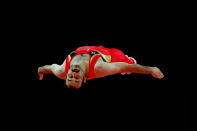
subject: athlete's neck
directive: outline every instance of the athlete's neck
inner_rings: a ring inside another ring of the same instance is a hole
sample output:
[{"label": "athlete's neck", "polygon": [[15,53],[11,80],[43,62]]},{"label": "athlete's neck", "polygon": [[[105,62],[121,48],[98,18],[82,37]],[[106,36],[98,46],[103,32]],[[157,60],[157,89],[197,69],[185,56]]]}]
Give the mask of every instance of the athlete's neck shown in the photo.
[{"label": "athlete's neck", "polygon": [[84,61],[86,60],[79,58],[75,58],[77,59],[73,59],[71,62],[71,65],[76,65],[80,66],[80,67],[84,73],[85,77],[87,77],[89,72],[89,64],[88,66],[89,62],[90,61]]},{"label": "athlete's neck", "polygon": [[86,78],[88,75],[88,70],[89,72],[88,65],[87,63],[82,61],[83,62],[80,62],[76,65],[80,66],[80,67],[82,70]]}]

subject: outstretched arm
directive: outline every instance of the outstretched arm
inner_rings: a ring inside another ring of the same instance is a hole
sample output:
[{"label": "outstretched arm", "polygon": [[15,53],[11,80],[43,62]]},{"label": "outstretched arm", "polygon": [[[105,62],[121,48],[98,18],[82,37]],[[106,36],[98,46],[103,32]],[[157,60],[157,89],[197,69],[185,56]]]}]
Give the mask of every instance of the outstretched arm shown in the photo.
[{"label": "outstretched arm", "polygon": [[98,67],[95,72],[96,72],[96,74],[100,77],[106,76],[108,75],[112,75],[118,73],[128,72],[140,74],[150,74],[154,77],[160,79],[164,77],[163,73],[161,72],[159,68],[155,67],[148,66],[144,66],[139,64],[130,64],[122,62],[118,62],[110,63],[102,62],[102,63],[98,65]]},{"label": "outstretched arm", "polygon": [[54,64],[50,65],[46,65],[38,68],[38,72],[40,79],[41,80],[42,80],[45,74],[53,74],[57,77],[61,79],[64,79],[64,81],[66,76],[65,75],[65,64],[66,60],[65,60],[62,65]]}]

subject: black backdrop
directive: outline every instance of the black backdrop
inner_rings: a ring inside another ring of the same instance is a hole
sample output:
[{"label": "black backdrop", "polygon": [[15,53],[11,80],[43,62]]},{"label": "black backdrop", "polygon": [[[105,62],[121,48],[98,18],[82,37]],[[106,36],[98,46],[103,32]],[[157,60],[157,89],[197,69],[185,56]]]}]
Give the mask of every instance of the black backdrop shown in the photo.
[{"label": "black backdrop", "polygon": [[[34,54],[31,60],[31,86],[26,89],[27,100],[25,100],[28,106],[26,107],[30,112],[27,113],[28,127],[35,129],[39,128],[44,129],[68,129],[72,130],[77,129],[83,129],[88,130],[101,129],[112,130],[117,129],[121,130],[136,129],[142,130],[147,129],[156,130],[173,128],[176,129],[182,125],[183,125],[183,95],[180,87],[175,87],[170,84],[170,79],[169,68],[170,62],[166,54],[166,48],[155,42],[151,43],[146,40],[139,42],[131,37],[126,39],[121,36],[117,38],[105,40],[68,40],[65,38],[61,41],[55,42],[55,38],[47,37],[45,44],[39,42],[33,48],[36,53],[32,52]],[[102,45],[111,48],[118,48],[130,56],[132,56],[137,60],[139,64],[159,67],[166,77],[160,80],[154,78],[150,75],[140,75],[134,74],[121,76],[121,74],[93,80],[89,80],[83,89],[77,90],[68,89],[64,87],[64,81],[60,80],[53,75],[45,76],[43,81],[38,81],[37,68],[42,65],[56,63],[61,64],[69,53],[78,47],[85,45]],[[43,45],[39,48],[40,43]]]},{"label": "black backdrop", "polygon": [[[83,15],[78,12],[70,16],[69,13],[59,13],[62,11],[48,11],[40,8],[36,10],[29,11],[18,25],[16,29],[14,40],[19,43],[12,48],[17,47],[17,60],[12,59],[20,70],[16,70],[20,76],[16,76],[21,82],[18,88],[10,89],[11,102],[10,105],[15,109],[14,111],[9,108],[13,122],[18,124],[12,125],[21,129],[41,129],[46,130],[50,129],[57,130],[118,130],[171,130],[183,129],[183,125],[187,126],[188,113],[186,112],[187,108],[187,100],[182,88],[174,83],[173,76],[169,73],[172,66],[172,51],[174,51],[173,44],[178,44],[177,39],[181,39],[175,32],[178,28],[173,15],[166,15],[167,12],[140,11],[131,15],[129,12],[118,16],[113,13],[102,16],[98,16],[98,14]],[[119,74],[115,75],[88,81],[84,89],[74,90],[65,88],[64,81],[59,79],[52,75],[44,76],[44,81],[39,81],[37,71],[39,66],[56,63],[61,64],[69,53],[78,47],[86,45],[94,45],[98,46],[102,45],[109,48],[119,48],[126,54],[135,58],[139,64],[159,67],[166,77],[160,80],[154,78],[150,75],[137,75],[139,74],[123,75]],[[184,124],[183,117],[186,119]],[[185,101],[185,109],[184,106],[184,99]]]}]

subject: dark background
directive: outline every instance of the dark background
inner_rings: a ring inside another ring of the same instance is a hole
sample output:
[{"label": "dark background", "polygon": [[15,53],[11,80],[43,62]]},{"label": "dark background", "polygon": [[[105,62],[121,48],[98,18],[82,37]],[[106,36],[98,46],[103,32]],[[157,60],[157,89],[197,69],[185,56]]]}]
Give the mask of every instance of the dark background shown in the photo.
[{"label": "dark background", "polygon": [[[190,100],[188,93],[184,88],[177,84],[177,80],[174,76],[175,71],[173,63],[177,55],[177,45],[184,41],[180,34],[181,30],[179,21],[177,21],[178,15],[176,10],[169,11],[165,8],[147,8],[143,10],[126,8],[121,7],[121,11],[117,8],[106,11],[97,10],[93,7],[94,13],[87,9],[82,12],[79,10],[75,11],[76,7],[71,10],[63,10],[56,7],[36,6],[19,11],[19,13],[13,12],[15,24],[13,27],[13,35],[12,40],[18,42],[12,48],[17,49],[15,55],[12,59],[16,66],[20,70],[14,70],[16,75],[14,83],[19,83],[19,88],[9,88],[9,94],[7,97],[10,101],[8,110],[12,119],[13,123],[12,127],[28,130],[29,129],[36,129],[46,130],[50,129],[57,130],[116,130],[176,130],[183,129],[188,130],[189,116],[188,118],[189,111],[188,100]],[[39,81],[37,70],[39,66],[56,63],[61,64],[69,53],[78,47],[87,45],[101,46],[121,49],[124,53],[135,58],[139,64],[159,67],[166,77],[160,80],[154,78],[150,75],[144,75],[132,74],[123,76],[120,74],[92,80],[88,81],[84,88],[77,90],[67,89],[64,85],[64,81],[59,79],[52,75],[44,76],[44,81]]]}]

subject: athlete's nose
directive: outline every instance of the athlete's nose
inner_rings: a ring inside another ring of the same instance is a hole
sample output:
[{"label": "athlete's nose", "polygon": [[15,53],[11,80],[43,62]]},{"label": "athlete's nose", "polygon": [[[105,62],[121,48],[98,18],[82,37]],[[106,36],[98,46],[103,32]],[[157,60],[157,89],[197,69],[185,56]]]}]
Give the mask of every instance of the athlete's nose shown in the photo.
[{"label": "athlete's nose", "polygon": [[73,75],[74,78],[76,78],[76,72],[74,72]]}]

